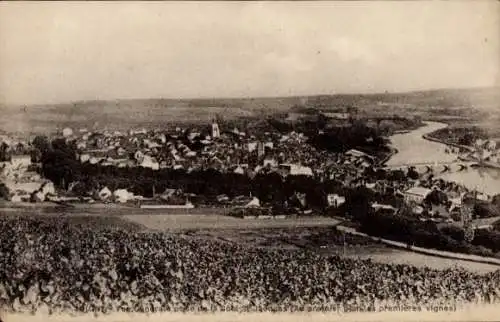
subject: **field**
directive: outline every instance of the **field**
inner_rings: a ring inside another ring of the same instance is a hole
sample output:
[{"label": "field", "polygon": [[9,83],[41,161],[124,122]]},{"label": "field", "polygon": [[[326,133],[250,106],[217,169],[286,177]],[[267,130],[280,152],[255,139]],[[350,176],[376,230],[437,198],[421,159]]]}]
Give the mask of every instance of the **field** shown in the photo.
[{"label": "field", "polygon": [[127,129],[131,127],[145,127],[149,128],[164,127],[170,123],[191,122],[201,122],[205,124],[218,114],[227,120],[241,117],[262,116],[284,112],[297,105],[321,109],[326,111],[340,107],[355,106],[366,116],[416,115],[427,119],[436,117],[466,119],[476,118],[480,120],[490,119],[491,113],[499,111],[498,88],[438,90],[403,93],[323,95],[296,97],[221,99],[144,99],[101,101],[87,101],[53,105],[19,106],[0,106],[4,116],[0,120],[0,131],[26,133],[46,133],[68,126],[75,128],[90,128]]},{"label": "field", "polygon": [[[189,235],[201,238],[214,238],[228,242],[244,244],[249,247],[271,247],[291,249],[306,249],[319,252],[327,255],[335,254],[352,258],[370,259],[375,262],[383,263],[404,264],[441,270],[453,268],[461,268],[478,273],[486,273],[496,271],[500,267],[493,265],[436,257],[393,248],[383,244],[348,234],[345,235],[328,227],[303,227],[299,228],[263,229],[243,229],[233,230],[197,231]],[[345,237],[345,247],[342,243]]]},{"label": "field", "polygon": [[205,229],[238,229],[261,228],[307,227],[325,226],[337,224],[339,222],[332,218],[322,218],[318,217],[302,218],[272,219],[242,219],[219,215],[124,215],[123,218],[142,225],[151,230],[158,231],[171,231],[182,230]]},{"label": "field", "polygon": [[[218,215],[104,215],[92,214],[30,213],[26,210],[23,215],[34,216],[64,217],[73,225],[90,227],[96,231],[118,228],[138,232],[156,232],[179,233],[192,238],[215,239],[231,243],[235,243],[249,247],[259,247],[314,251],[326,254],[336,254],[356,258],[371,259],[375,262],[413,265],[419,267],[427,267],[437,269],[443,269],[461,267],[474,272],[484,273],[497,270],[499,266],[429,256],[392,248],[380,243],[360,237],[341,233],[333,228],[339,221],[332,218],[320,218],[316,217],[288,219],[240,219]],[[0,215],[11,216],[19,216],[19,213],[0,211]]]}]

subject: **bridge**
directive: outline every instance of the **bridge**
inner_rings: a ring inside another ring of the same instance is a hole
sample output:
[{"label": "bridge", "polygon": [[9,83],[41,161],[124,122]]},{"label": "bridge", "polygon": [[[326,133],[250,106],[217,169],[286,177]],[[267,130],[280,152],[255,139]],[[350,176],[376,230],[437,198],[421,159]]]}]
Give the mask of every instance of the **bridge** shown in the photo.
[{"label": "bridge", "polygon": [[420,162],[389,165],[386,165],[382,168],[388,170],[393,170],[398,169],[407,170],[412,167],[417,168],[425,168],[428,170],[425,172],[432,172],[436,171],[447,172],[458,172],[466,169],[472,166],[477,166],[480,164],[477,162],[456,160],[458,161],[444,162]]}]

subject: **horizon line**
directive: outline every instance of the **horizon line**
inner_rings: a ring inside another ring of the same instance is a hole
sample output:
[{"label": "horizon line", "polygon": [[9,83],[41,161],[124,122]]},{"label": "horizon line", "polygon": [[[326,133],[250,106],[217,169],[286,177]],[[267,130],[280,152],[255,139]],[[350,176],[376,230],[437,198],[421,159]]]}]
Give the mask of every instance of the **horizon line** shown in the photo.
[{"label": "horizon line", "polygon": [[14,108],[19,107],[24,107],[29,108],[47,106],[47,105],[58,106],[74,104],[80,103],[97,102],[124,101],[155,100],[178,100],[182,101],[205,100],[241,100],[264,99],[297,98],[308,98],[322,96],[347,96],[360,95],[365,96],[388,95],[393,95],[412,94],[425,92],[448,91],[466,91],[484,89],[489,89],[500,88],[500,85],[490,85],[488,86],[453,87],[448,87],[430,88],[410,90],[396,91],[358,92],[345,92],[330,94],[324,94],[282,95],[241,96],[216,96],[180,97],[151,97],[147,98],[143,97],[129,98],[90,99],[83,99],[54,103],[33,103],[29,104],[23,103],[0,103],[0,107]]}]

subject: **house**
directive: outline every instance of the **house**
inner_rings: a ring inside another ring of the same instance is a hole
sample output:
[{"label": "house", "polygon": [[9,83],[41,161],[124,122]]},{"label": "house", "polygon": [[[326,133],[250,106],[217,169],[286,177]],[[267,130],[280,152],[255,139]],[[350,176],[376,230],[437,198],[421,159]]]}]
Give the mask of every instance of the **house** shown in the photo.
[{"label": "house", "polygon": [[413,187],[403,192],[404,201],[408,203],[413,202],[419,204],[423,203],[423,202],[428,195],[432,192],[432,190],[427,188],[416,186],[418,187]]},{"label": "house", "polygon": [[361,151],[355,149],[351,149],[345,153],[345,155],[353,157],[361,158],[369,156],[367,154]]},{"label": "house", "polygon": [[312,168],[304,166],[295,164],[280,164],[279,169],[280,169],[280,173],[285,176],[290,175],[298,175],[313,176]]},{"label": "house", "polygon": [[44,202],[46,199],[46,195],[41,191],[35,191],[31,196],[31,201],[36,202]]},{"label": "house", "polygon": [[491,218],[486,218],[476,219],[472,221],[472,225],[474,228],[475,229],[485,229],[489,230],[493,228],[496,223],[500,221],[500,217],[489,217]]},{"label": "house", "polygon": [[50,195],[55,195],[56,193],[55,187],[53,183],[49,181],[44,183],[41,188],[41,191],[45,196]]},{"label": "house", "polygon": [[83,150],[87,148],[87,143],[84,141],[80,141],[82,142],[78,142],[77,145],[77,149],[79,150]]},{"label": "house", "polygon": [[31,156],[26,154],[22,154],[24,155],[12,155],[11,160],[11,167],[15,169],[26,168],[32,163],[31,160]]},{"label": "house", "polygon": [[150,168],[154,170],[159,170],[159,164],[156,160],[156,159],[151,157],[147,155],[145,155],[140,165],[142,166],[140,167]]},{"label": "house", "polygon": [[240,166],[238,166],[234,171],[234,173],[239,174],[243,174],[245,173],[244,169]]},{"label": "house", "polygon": [[133,193],[129,192],[125,189],[119,189],[114,191],[113,195],[116,201],[120,203],[125,203],[128,201],[133,199],[134,197]]},{"label": "house", "polygon": [[84,154],[80,155],[80,160],[83,164],[84,163],[88,161],[90,161],[90,159],[91,159],[89,154]]},{"label": "house", "polygon": [[365,183],[365,187],[372,190],[375,190],[376,186],[376,183]]},{"label": "house", "polygon": [[372,208],[376,210],[381,210],[379,209],[387,210],[391,210],[395,212],[397,209],[391,205],[384,204],[380,204],[376,202],[372,204]]},{"label": "house", "polygon": [[338,207],[344,203],[345,203],[345,197],[337,194],[329,194],[327,197],[328,204],[329,206]]},{"label": "house", "polygon": [[71,128],[67,127],[68,128],[64,128],[62,132],[63,136],[67,138],[68,137],[72,136],[73,134],[73,130]]},{"label": "house", "polygon": [[257,198],[255,197],[243,207],[248,208],[256,208],[260,207],[260,200]]},{"label": "house", "polygon": [[272,142],[267,142],[264,144],[264,148],[266,148],[273,149],[274,147],[274,143]]},{"label": "house", "polygon": [[334,112],[330,113],[321,113],[325,116],[329,118],[344,120],[347,120],[349,118],[350,114],[348,113],[337,112]]},{"label": "house", "polygon": [[276,167],[277,165],[277,161],[274,159],[265,159],[263,162],[263,167]]}]

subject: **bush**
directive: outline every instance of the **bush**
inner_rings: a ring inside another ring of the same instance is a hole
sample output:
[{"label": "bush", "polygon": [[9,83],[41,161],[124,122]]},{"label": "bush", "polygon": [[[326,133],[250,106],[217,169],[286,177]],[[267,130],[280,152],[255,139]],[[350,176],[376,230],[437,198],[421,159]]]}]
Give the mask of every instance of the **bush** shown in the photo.
[{"label": "bush", "polygon": [[239,218],[243,218],[247,216],[254,217],[263,216],[267,216],[272,215],[270,209],[266,208],[236,208],[231,210],[228,214],[228,216],[236,217]]},{"label": "bush", "polygon": [[10,199],[10,195],[9,190],[7,187],[4,183],[0,183],[0,200],[8,200]]},{"label": "bush", "polygon": [[476,230],[474,238],[471,243],[474,245],[486,247],[494,252],[499,252],[500,250],[500,233],[496,231],[480,230]]},{"label": "bush", "polygon": [[401,242],[410,244],[415,246],[446,251],[455,252],[485,256],[492,256],[493,252],[500,251],[500,233],[484,231],[478,231],[471,245],[463,240],[463,229],[451,226],[447,226],[439,230],[434,222],[422,222],[416,219],[404,216],[381,213],[375,215],[366,217],[361,223],[360,230],[367,234]]},{"label": "bush", "polygon": [[461,228],[454,226],[450,226],[452,225],[448,226],[442,227],[440,231],[444,234],[449,236],[454,239],[458,241],[463,241],[465,236],[465,231]]}]

